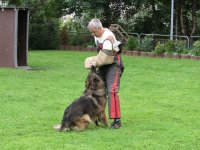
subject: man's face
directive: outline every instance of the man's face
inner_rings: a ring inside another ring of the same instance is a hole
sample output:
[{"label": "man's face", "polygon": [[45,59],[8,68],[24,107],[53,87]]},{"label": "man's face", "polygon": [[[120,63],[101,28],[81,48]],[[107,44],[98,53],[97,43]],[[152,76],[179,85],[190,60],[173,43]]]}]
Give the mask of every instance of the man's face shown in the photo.
[{"label": "man's face", "polygon": [[88,30],[92,33],[92,35],[98,38],[101,37],[101,28],[95,29],[97,28],[92,28]]}]

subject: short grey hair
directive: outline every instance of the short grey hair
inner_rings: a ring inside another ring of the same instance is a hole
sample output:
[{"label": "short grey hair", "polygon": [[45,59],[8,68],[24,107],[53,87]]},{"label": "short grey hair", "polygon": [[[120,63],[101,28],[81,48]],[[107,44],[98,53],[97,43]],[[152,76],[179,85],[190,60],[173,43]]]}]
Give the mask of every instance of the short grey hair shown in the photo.
[{"label": "short grey hair", "polygon": [[87,29],[93,29],[91,28],[95,29],[98,29],[103,27],[101,21],[100,20],[95,18],[96,19],[93,19],[89,22],[87,27],[89,28]]}]

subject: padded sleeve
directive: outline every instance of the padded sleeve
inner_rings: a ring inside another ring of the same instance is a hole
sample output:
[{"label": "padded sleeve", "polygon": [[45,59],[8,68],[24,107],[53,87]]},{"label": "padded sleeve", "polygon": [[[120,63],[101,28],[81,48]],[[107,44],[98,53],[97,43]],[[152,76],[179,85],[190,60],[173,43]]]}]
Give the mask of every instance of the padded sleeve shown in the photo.
[{"label": "padded sleeve", "polygon": [[108,55],[101,51],[99,51],[98,55],[96,57],[96,62],[95,66],[98,67],[100,67],[106,65],[112,64],[114,61],[114,55]]}]

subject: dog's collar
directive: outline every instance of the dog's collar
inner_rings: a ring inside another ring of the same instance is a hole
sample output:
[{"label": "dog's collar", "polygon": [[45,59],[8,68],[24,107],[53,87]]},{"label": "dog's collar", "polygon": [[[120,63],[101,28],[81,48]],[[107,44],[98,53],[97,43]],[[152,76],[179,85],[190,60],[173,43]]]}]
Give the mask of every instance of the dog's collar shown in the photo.
[{"label": "dog's collar", "polygon": [[104,96],[106,94],[105,89],[92,90],[88,89],[86,90],[86,94],[93,94],[97,96]]}]

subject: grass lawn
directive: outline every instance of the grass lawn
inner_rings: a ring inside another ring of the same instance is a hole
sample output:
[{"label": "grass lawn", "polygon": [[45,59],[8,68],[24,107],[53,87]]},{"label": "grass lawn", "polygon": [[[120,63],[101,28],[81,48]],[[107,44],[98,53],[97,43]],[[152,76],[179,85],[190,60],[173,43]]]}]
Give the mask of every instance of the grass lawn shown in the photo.
[{"label": "grass lawn", "polygon": [[88,71],[84,67],[84,59],[89,56],[97,54],[92,52],[52,51],[29,51],[29,66],[35,70],[24,70],[18,69],[0,68],[0,149],[5,150],[25,149],[50,150],[128,150],[200,150],[200,61],[188,60],[166,59],[147,58],[124,56],[125,71],[122,78],[121,83],[120,95],[122,118],[122,127],[117,130],[108,129],[102,126],[97,127],[93,124],[89,126],[88,130],[81,132],[70,132],[66,133],[55,132],[52,127],[55,123],[59,123],[62,117],[64,110],[72,101],[80,96],[84,90],[84,84]]}]

